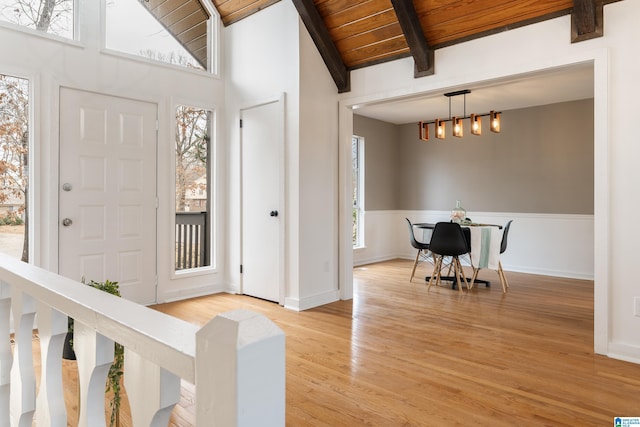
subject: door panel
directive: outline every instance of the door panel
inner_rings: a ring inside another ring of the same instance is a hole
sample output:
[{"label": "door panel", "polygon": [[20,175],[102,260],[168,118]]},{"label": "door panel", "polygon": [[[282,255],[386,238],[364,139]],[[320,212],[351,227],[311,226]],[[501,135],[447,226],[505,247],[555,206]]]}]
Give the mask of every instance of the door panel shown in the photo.
[{"label": "door panel", "polygon": [[60,168],[59,213],[59,273],[70,278],[103,281],[107,279],[119,282],[123,297],[145,304],[155,302],[156,270],[156,130],[157,105],[151,103],[62,88],[60,100]]},{"label": "door panel", "polygon": [[283,271],[282,238],[283,216],[283,182],[282,178],[283,158],[283,100],[242,110],[242,261],[243,265],[242,284],[242,293],[276,302],[283,303],[282,292]]}]

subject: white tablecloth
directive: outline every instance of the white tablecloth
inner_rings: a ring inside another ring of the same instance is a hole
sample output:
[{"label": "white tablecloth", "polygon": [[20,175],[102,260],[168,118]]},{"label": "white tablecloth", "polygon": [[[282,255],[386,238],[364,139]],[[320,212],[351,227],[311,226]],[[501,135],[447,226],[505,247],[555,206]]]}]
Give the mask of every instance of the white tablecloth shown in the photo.
[{"label": "white tablecloth", "polygon": [[477,268],[486,268],[498,270],[501,240],[501,234],[498,227],[488,226],[470,226],[471,245],[471,261],[473,266]]}]

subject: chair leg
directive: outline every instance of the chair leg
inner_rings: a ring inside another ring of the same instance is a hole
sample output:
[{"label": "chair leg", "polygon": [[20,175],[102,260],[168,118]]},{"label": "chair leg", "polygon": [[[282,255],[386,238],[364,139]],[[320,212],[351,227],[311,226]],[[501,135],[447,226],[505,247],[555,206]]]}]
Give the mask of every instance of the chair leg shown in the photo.
[{"label": "chair leg", "polygon": [[414,262],[412,271],[410,279],[410,283],[411,282],[415,274],[415,272],[418,262],[421,250],[419,248]]},{"label": "chair leg", "polygon": [[454,265],[454,273],[456,278],[457,284],[459,291],[460,294],[462,294],[462,284],[460,280],[461,275],[462,276],[464,284],[466,285],[467,289],[470,289],[460,262],[458,257],[454,257],[452,261]]},{"label": "chair leg", "polygon": [[510,287],[509,286],[508,281],[505,274],[500,261],[499,260],[498,268],[498,272],[500,279],[503,291],[503,293],[506,293],[506,288]]},{"label": "chair leg", "polygon": [[479,272],[479,268],[475,267],[473,267],[473,274],[471,280],[470,286],[473,287],[477,278]]},{"label": "chair leg", "polygon": [[438,257],[435,262],[434,269],[429,281],[428,286],[428,291],[429,291],[434,279],[434,275],[437,275],[436,286],[439,281],[439,272],[442,260],[442,257]]},{"label": "chair leg", "polygon": [[470,284],[466,278],[465,274],[460,261],[458,257],[457,261],[458,267],[462,276],[464,283],[466,284],[467,290],[469,290],[471,289]]}]

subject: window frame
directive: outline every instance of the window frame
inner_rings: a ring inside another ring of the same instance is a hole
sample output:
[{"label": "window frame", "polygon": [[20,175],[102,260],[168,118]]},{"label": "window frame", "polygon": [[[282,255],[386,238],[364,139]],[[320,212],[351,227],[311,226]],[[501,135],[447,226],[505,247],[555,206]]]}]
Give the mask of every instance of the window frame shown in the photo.
[{"label": "window frame", "polygon": [[[218,226],[217,201],[218,194],[217,187],[219,169],[217,163],[217,109],[212,105],[201,102],[192,102],[181,100],[171,102],[171,139],[172,143],[171,158],[171,169],[170,198],[171,202],[170,237],[171,251],[173,263],[170,268],[170,275],[172,279],[209,274],[218,270],[219,240]],[[208,242],[208,265],[199,267],[183,269],[176,269],[175,260],[177,255],[175,246],[176,238],[176,187],[176,154],[175,145],[176,111],[179,106],[185,106],[208,111],[208,137],[209,135],[207,158],[207,218],[208,232],[207,236]]]},{"label": "window frame", "polygon": [[101,0],[101,16],[102,34],[100,51],[105,54],[117,57],[125,58],[139,62],[175,69],[197,74],[205,74],[213,77],[220,78],[220,17],[215,7],[211,7],[207,2],[201,2],[201,4],[209,13],[210,17],[207,21],[207,47],[208,51],[207,60],[207,69],[195,68],[190,68],[180,65],[144,57],[139,55],[122,51],[107,47],[107,19],[106,0]]},{"label": "window frame", "polygon": [[[365,181],[365,138],[357,135],[352,135],[352,176],[355,182],[352,182],[352,189],[356,193],[352,196],[353,206],[352,205],[353,212],[354,224],[352,224],[355,233],[355,237],[353,241],[353,249],[359,249],[365,247]],[[353,157],[354,149],[354,143],[356,146],[356,158]]]}]

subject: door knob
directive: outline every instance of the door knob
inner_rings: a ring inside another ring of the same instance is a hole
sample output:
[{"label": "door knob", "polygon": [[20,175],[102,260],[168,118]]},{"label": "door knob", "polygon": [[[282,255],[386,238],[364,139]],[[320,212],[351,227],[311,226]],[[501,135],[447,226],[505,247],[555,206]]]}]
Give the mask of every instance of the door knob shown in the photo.
[{"label": "door knob", "polygon": [[64,183],[62,187],[64,191],[71,191],[72,187],[73,186],[69,183]]},{"label": "door knob", "polygon": [[271,218],[272,217],[277,217],[278,215],[278,211],[276,210],[272,211],[270,213]]},{"label": "door knob", "polygon": [[66,227],[70,226],[72,224],[72,220],[69,218],[64,218],[62,221],[62,225]]}]

